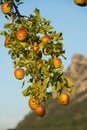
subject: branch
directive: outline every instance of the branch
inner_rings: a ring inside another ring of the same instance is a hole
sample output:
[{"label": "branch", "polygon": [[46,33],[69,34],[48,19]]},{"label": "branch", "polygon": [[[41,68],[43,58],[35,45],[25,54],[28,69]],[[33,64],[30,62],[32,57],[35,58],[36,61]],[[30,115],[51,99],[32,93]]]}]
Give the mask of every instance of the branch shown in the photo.
[{"label": "branch", "polygon": [[15,3],[14,0],[13,1],[13,5],[15,9],[16,13],[20,19],[22,17],[18,9],[18,5],[17,7]]},{"label": "branch", "polygon": [[28,16],[22,15],[20,13],[18,9],[18,7],[15,3],[14,0],[13,1],[13,5],[15,9],[16,13],[17,14],[19,18],[23,17],[30,18]]}]

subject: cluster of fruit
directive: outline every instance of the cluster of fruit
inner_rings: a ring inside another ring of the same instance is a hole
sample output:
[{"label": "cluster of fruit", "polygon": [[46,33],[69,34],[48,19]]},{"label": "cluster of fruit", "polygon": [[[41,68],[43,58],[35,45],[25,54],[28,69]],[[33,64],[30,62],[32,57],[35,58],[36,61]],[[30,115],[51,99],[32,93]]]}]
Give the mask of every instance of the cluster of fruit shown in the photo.
[{"label": "cluster of fruit", "polygon": [[[12,5],[12,3],[8,4],[10,3],[6,0],[2,5],[2,12],[6,15],[10,15],[13,21],[6,24],[5,25],[5,29],[6,27],[7,31],[2,31],[1,34],[5,36],[5,44],[4,42],[5,47],[9,48],[9,52],[8,53],[10,54],[13,61],[15,70],[14,72],[14,76],[19,80],[26,79],[24,78],[28,76],[28,80],[24,80],[23,82],[23,86],[27,83],[28,83],[28,87],[23,90],[22,93],[25,96],[30,96],[29,103],[30,108],[36,111],[37,115],[41,116],[42,118],[45,114],[45,109],[43,105],[42,106],[42,102],[45,102],[52,97],[52,92],[54,91],[56,92],[56,96],[61,104],[65,104],[65,105],[69,103],[69,95],[66,93],[71,93],[73,90],[73,85],[71,80],[63,75],[63,70],[64,66],[63,66],[61,57],[65,59],[66,59],[64,55],[65,51],[64,49],[63,51],[63,44],[61,41],[63,40],[61,32],[57,33],[57,32],[52,30],[53,26],[50,25],[50,21],[45,19],[40,16],[40,11],[37,9],[34,10],[35,15],[31,15],[28,17],[24,17],[19,14],[18,11],[15,5]],[[12,12],[13,10],[11,9],[15,6],[16,9],[16,13]]]},{"label": "cluster of fruit", "polygon": [[36,114],[40,117],[41,117],[45,116],[46,112],[44,106],[43,105],[39,103],[39,100],[34,98],[30,98],[28,103],[29,107],[33,110],[35,110]]},{"label": "cluster of fruit", "polygon": [[[46,116],[45,115],[46,113],[45,108],[39,101],[38,99],[34,98],[30,98],[28,103],[29,107],[33,110],[35,110],[36,114],[40,117]],[[69,95],[64,93],[62,93],[58,98],[58,99],[60,103],[60,104],[67,105],[69,104]]]},{"label": "cluster of fruit", "polygon": [[74,0],[74,3],[80,6],[86,6],[87,4],[87,0]]}]

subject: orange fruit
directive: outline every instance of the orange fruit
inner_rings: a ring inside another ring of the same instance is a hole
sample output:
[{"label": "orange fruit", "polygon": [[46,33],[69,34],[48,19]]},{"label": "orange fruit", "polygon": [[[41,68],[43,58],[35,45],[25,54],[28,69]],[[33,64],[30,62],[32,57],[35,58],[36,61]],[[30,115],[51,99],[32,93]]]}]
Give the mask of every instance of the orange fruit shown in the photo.
[{"label": "orange fruit", "polygon": [[5,14],[9,14],[11,11],[11,5],[10,7],[9,2],[5,2],[7,1],[3,2],[1,8],[3,13]]},{"label": "orange fruit", "polygon": [[39,104],[39,106],[38,104],[35,110],[36,114],[40,117],[43,117],[46,113],[45,109],[43,105]]},{"label": "orange fruit", "polygon": [[14,74],[16,78],[20,80],[24,78],[25,74],[25,72],[23,68],[17,68],[16,70],[15,68]]},{"label": "orange fruit", "polygon": [[87,4],[87,0],[86,1],[86,6]]},{"label": "orange fruit", "polygon": [[46,42],[50,42],[51,41],[51,37],[48,35],[46,35],[42,37],[41,41],[45,43]]},{"label": "orange fruit", "polygon": [[27,37],[27,33],[26,29],[19,29],[16,34],[17,39],[20,41],[24,41]]},{"label": "orange fruit", "polygon": [[85,6],[86,4],[86,0],[74,0],[74,3],[81,6]]},{"label": "orange fruit", "polygon": [[58,98],[58,99],[60,103],[61,104],[68,105],[69,103],[69,95],[65,93],[64,93],[60,94],[60,96]]},{"label": "orange fruit", "polygon": [[33,110],[36,108],[39,103],[39,101],[35,98],[30,98],[28,103],[29,107]]},{"label": "orange fruit", "polygon": [[60,68],[62,63],[61,59],[59,58],[53,58],[53,64],[55,67],[56,68]]}]

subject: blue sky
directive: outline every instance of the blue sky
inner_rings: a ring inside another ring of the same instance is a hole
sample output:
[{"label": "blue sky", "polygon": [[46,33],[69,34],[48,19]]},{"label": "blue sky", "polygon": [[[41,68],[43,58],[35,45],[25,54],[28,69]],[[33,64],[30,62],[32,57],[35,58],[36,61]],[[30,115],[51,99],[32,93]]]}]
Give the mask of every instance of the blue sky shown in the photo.
[{"label": "blue sky", "polygon": [[[43,0],[26,0],[23,5],[20,5],[19,9],[21,13],[25,14],[26,15],[32,14],[34,9],[36,8],[40,9],[41,15],[41,16],[50,20],[52,25],[53,25],[55,30],[58,32],[62,32],[64,40],[63,41],[66,52],[65,54],[67,58],[67,60],[63,61],[65,67],[65,71],[69,65],[70,65],[72,57],[75,54],[81,54],[87,57],[87,11],[87,7],[81,7],[74,4],[73,0],[49,0],[51,1]],[[14,73],[13,64],[11,59],[9,55],[8,54],[8,49],[3,46],[4,44],[4,37],[2,36],[0,36],[0,130],[1,130],[11,127],[9,128],[16,126],[19,120],[21,120],[30,110],[28,106],[28,98],[30,97],[23,97],[21,93],[21,85],[22,81],[20,81],[16,80],[13,73]],[[0,31],[3,30],[4,22],[6,22],[5,18],[0,9]]]}]

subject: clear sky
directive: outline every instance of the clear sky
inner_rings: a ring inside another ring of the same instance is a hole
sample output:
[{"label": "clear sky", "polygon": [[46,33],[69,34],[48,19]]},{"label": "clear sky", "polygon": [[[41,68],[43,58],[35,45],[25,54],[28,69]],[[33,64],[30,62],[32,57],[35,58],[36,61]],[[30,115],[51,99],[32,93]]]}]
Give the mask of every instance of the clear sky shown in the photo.
[{"label": "clear sky", "polygon": [[[20,12],[26,15],[28,15],[32,14],[34,9],[36,8],[40,9],[41,15],[41,16],[50,20],[52,25],[53,25],[55,30],[58,32],[62,32],[64,40],[63,41],[66,52],[65,54],[67,58],[68,59],[64,61],[65,69],[70,65],[72,57],[75,54],[81,54],[87,57],[87,7],[81,7],[74,4],[73,0],[24,0],[24,4],[19,6],[21,7],[19,8]],[[21,93],[21,87],[22,81],[20,81],[16,80],[13,73],[14,73],[13,64],[11,59],[9,55],[8,54],[8,49],[3,46],[4,44],[4,37],[2,36],[0,36],[0,130],[1,130],[11,127],[9,128],[16,126],[19,120],[20,121],[30,110],[28,106],[28,97],[23,97]],[[4,22],[6,22],[5,18],[0,9],[0,31],[3,30]]]}]

